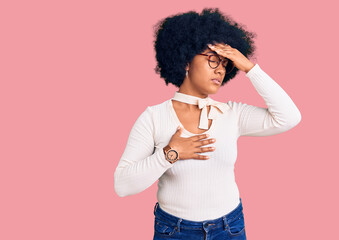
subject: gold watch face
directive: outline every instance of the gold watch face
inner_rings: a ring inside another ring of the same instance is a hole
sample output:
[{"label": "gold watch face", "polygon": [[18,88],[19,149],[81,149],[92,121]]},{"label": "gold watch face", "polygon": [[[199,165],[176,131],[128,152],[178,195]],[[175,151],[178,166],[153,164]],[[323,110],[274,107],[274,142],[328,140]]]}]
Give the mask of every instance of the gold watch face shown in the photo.
[{"label": "gold watch face", "polygon": [[178,157],[178,153],[174,150],[172,149],[168,151],[167,154],[168,159],[172,161],[177,159]]}]

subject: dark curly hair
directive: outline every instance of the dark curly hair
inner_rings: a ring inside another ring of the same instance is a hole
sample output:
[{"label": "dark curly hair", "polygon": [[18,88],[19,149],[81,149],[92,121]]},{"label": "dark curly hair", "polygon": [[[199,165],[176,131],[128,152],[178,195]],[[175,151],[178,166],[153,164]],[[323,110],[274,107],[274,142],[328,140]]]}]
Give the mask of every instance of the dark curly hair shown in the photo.
[{"label": "dark curly hair", "polygon": [[[193,59],[195,55],[207,49],[207,44],[220,43],[225,43],[238,50],[248,58],[253,55],[255,48],[253,39],[256,37],[256,34],[245,30],[244,26],[232,20],[231,17],[223,15],[218,8],[205,8],[200,15],[193,11],[172,15],[159,21],[154,27],[155,33],[154,45],[156,53],[157,66],[154,70],[165,80],[166,84],[171,83],[176,86],[180,87],[185,77],[185,68]],[[233,71],[225,75],[221,87],[230,80],[235,77],[239,70],[235,66]]]}]

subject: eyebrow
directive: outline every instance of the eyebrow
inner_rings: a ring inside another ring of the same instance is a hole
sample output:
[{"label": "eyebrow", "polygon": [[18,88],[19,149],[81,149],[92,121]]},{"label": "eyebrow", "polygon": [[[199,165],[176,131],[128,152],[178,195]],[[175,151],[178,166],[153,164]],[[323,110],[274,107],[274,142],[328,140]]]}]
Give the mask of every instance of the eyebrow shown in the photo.
[{"label": "eyebrow", "polygon": [[223,59],[225,59],[225,57],[219,55],[214,51],[208,51],[210,52],[206,52],[206,54],[209,53],[213,53],[218,56],[222,58]]}]

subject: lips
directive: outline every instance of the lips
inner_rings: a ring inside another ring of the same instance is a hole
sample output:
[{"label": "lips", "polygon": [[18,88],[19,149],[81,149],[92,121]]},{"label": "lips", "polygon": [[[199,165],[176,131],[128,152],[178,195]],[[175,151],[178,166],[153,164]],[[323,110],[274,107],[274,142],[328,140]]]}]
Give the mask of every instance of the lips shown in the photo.
[{"label": "lips", "polygon": [[217,78],[213,78],[212,81],[217,84],[220,84],[221,82],[221,80]]}]

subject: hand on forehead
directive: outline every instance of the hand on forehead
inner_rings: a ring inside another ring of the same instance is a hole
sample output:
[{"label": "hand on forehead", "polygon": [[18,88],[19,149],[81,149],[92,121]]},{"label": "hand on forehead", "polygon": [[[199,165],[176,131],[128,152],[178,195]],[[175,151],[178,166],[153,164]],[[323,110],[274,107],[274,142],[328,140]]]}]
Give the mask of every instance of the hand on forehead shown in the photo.
[{"label": "hand on forehead", "polygon": [[226,58],[218,54],[214,51],[212,49],[208,48],[205,52],[207,54],[211,54],[218,55],[220,59],[224,59]]}]

